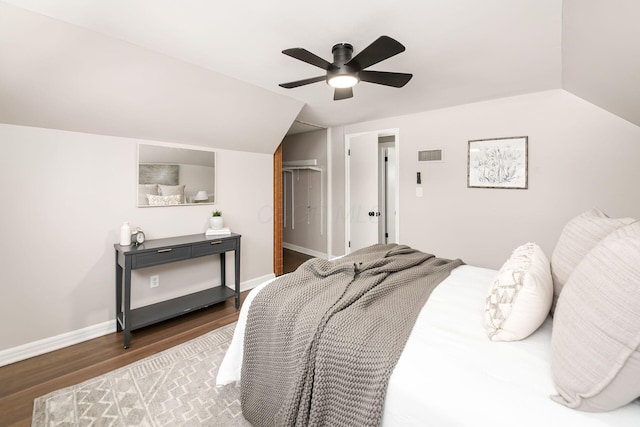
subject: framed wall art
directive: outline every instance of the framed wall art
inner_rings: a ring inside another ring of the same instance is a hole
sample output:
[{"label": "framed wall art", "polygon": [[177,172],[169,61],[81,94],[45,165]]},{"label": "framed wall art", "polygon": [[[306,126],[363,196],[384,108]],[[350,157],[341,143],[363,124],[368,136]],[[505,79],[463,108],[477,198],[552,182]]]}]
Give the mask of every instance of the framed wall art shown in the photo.
[{"label": "framed wall art", "polygon": [[468,158],[467,187],[474,188],[528,189],[528,136],[513,137],[473,140],[468,141]]}]

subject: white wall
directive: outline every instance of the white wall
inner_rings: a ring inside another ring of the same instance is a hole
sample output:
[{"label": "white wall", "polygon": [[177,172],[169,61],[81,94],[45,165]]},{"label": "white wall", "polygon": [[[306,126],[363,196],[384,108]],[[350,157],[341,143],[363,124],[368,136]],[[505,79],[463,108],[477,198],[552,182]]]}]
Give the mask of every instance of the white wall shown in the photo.
[{"label": "white wall", "polygon": [[328,225],[331,234],[330,239],[330,250],[328,255],[330,259],[336,256],[344,255],[345,251],[345,172],[345,158],[344,127],[336,127],[328,129],[329,135],[328,143],[329,149],[329,168],[330,172],[328,188],[329,188],[329,197]]},{"label": "white wall", "polygon": [[[399,127],[401,242],[442,257],[459,257],[469,264],[498,268],[516,246],[527,241],[537,241],[549,256],[565,221],[596,205],[612,216],[640,216],[640,167],[640,128],[562,90],[558,90],[467,105],[330,129],[332,249],[330,255],[339,255],[344,247],[344,134]],[[204,232],[212,208],[222,209],[226,224],[242,235],[242,281],[272,274],[272,155],[217,150],[217,205],[164,208],[135,208],[136,145],[140,140],[0,124],[0,179],[5,186],[0,227],[0,299],[3,308],[0,312],[0,350],[115,319],[113,243],[118,241],[118,229],[124,219],[145,229],[148,239]],[[529,136],[529,190],[467,189],[466,184],[467,140],[520,135]],[[185,262],[184,270],[158,267],[162,285],[151,293],[146,273],[135,277],[134,305],[208,285],[210,270],[219,267],[205,259]],[[417,150],[443,147],[446,161],[420,166],[416,161]],[[424,198],[415,198],[415,172],[422,171]]]},{"label": "white wall", "polygon": [[[215,179],[211,179],[212,168],[205,166],[186,164],[179,164],[179,184],[185,184],[185,199],[187,203],[193,202],[193,199],[199,191],[205,191],[210,196],[215,196]],[[213,175],[215,178],[215,168],[213,168]]]},{"label": "white wall", "polygon": [[[629,216],[640,218],[640,167],[640,128],[563,90],[555,90],[346,126],[341,130],[346,134],[399,127],[400,181],[400,242],[441,257],[460,258],[468,264],[499,268],[515,247],[528,241],[536,241],[550,257],[563,225],[571,218],[592,207],[599,207],[611,216]],[[525,135],[529,137],[529,190],[472,189],[466,188],[468,140]],[[441,163],[417,164],[417,150],[443,147],[445,161]],[[415,176],[418,171],[422,173],[424,198],[415,197]],[[334,144],[334,170],[342,166],[338,157],[341,147]],[[345,203],[338,199],[335,204]]]},{"label": "white wall", "polygon": [[[212,209],[217,208],[223,211],[226,225],[242,235],[241,280],[245,281],[272,274],[272,172],[272,155],[222,150],[216,150],[216,205],[157,208],[136,208],[136,143],[150,141],[0,124],[1,157],[0,181],[5,184],[0,232],[0,269],[1,273],[0,350],[13,347],[113,320],[115,325],[115,273],[113,244],[119,241],[119,226],[126,220],[144,230],[148,239],[200,233],[206,230]],[[139,305],[208,286],[218,281],[219,263],[215,256],[136,271],[133,284],[133,305]],[[149,289],[148,275],[160,273],[160,288]],[[234,269],[228,269],[228,280],[232,280]]]},{"label": "white wall", "polygon": [[[323,170],[322,175],[319,171],[305,170],[296,170],[291,173],[283,173],[283,181],[286,185],[283,194],[286,204],[283,209],[284,213],[283,244],[289,248],[301,250],[306,249],[305,253],[319,256],[327,253],[327,179],[328,173],[327,164],[327,130],[322,130],[287,136],[283,141],[283,162],[299,160],[317,159],[317,166]],[[294,204],[294,216],[292,216],[292,199]],[[295,191],[292,198],[292,187]]]}]

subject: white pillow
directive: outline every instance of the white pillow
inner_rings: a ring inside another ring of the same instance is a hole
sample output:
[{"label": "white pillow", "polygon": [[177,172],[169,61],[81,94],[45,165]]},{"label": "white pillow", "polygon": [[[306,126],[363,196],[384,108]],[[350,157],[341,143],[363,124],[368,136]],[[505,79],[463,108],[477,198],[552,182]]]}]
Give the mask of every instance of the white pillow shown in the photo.
[{"label": "white pillow", "polygon": [[154,195],[158,195],[158,184],[139,184],[138,193],[138,205],[140,206],[149,205],[148,200],[146,196],[148,194]]},{"label": "white pillow", "polygon": [[158,194],[164,196],[180,195],[184,201],[185,184],[179,185],[168,185],[158,184]]},{"label": "white pillow", "polygon": [[618,229],[607,236],[590,251],[573,271],[560,296],[554,318],[551,345],[551,366],[554,380],[558,393],[554,400],[571,408],[592,412],[609,411],[624,405],[640,396],[640,223],[635,223]]},{"label": "white pillow", "polygon": [[553,314],[559,296],[565,284],[573,271],[589,251],[599,243],[603,238],[616,229],[635,222],[634,218],[611,218],[597,208],[593,208],[589,211],[583,213],[569,221],[563,229],[551,257],[552,275],[554,290],[552,309]]},{"label": "white pillow", "polygon": [[149,205],[154,206],[178,205],[182,204],[182,195],[172,195],[166,196],[147,194],[147,197]]},{"label": "white pillow", "polygon": [[490,287],[485,307],[484,326],[491,341],[515,341],[525,338],[535,331],[544,321],[549,313],[553,295],[553,285],[550,269],[550,263],[540,247],[534,243],[527,243],[514,250],[511,256],[500,269],[497,277]]}]

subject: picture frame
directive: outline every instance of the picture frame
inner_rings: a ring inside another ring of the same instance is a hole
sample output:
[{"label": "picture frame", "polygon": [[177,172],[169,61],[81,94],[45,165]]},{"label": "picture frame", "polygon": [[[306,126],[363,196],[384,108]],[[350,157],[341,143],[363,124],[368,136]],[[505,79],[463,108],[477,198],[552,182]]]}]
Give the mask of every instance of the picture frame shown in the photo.
[{"label": "picture frame", "polygon": [[467,188],[514,189],[528,189],[528,136],[519,136],[517,137],[509,137],[473,140],[468,141]]}]

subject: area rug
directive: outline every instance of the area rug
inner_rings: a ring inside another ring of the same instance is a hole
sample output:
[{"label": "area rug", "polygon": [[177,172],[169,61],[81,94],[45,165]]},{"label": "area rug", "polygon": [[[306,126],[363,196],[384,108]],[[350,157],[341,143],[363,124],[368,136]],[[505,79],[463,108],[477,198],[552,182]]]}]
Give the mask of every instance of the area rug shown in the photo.
[{"label": "area rug", "polygon": [[233,323],[190,341],[116,370],[73,386],[53,392],[35,399],[32,422],[32,426],[220,426],[250,426],[241,413],[239,383],[216,388],[215,382],[218,369],[231,340],[235,326]]}]

